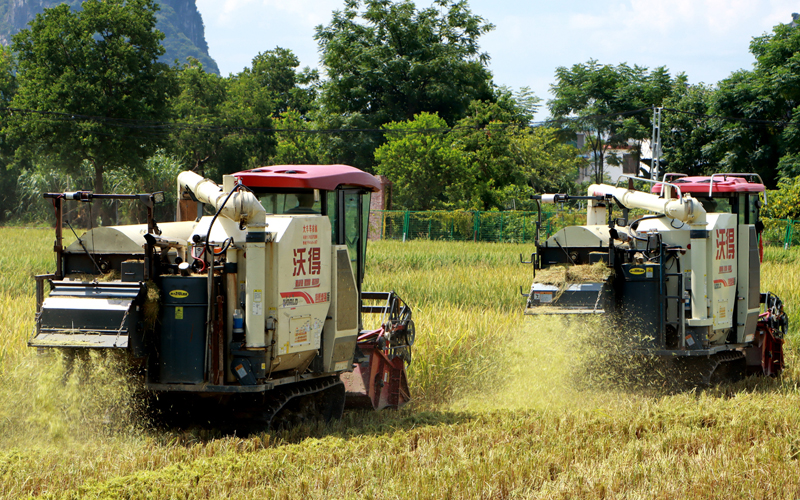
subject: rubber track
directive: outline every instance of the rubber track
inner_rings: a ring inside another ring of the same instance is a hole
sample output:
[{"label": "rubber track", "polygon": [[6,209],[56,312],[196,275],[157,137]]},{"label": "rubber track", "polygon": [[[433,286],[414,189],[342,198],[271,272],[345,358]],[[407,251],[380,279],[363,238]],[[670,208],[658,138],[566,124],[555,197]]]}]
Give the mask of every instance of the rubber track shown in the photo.
[{"label": "rubber track", "polygon": [[286,387],[279,387],[271,391],[267,392],[268,400],[265,404],[263,412],[260,419],[266,426],[271,427],[273,423],[273,418],[294,399],[312,395],[343,384],[338,377],[325,377],[317,379],[290,384]]},{"label": "rubber track", "polygon": [[728,351],[716,354],[708,358],[708,366],[701,372],[702,382],[703,386],[710,386],[714,372],[723,364],[734,362],[745,358],[744,352],[739,351]]}]

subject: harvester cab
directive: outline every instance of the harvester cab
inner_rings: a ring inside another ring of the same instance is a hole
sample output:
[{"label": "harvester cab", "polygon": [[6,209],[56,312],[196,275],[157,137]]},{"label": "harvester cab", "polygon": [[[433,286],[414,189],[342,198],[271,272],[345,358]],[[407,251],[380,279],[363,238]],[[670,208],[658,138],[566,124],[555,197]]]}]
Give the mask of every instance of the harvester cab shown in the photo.
[{"label": "harvester cab", "polygon": [[[781,301],[773,294],[760,292],[761,232],[760,209],[762,192],[766,203],[766,190],[758,174],[728,174],[698,177],[669,173],[660,181],[622,176],[628,186],[591,185],[586,196],[544,195],[535,197],[542,203],[556,203],[579,199],[587,203],[587,225],[565,227],[545,240],[536,240],[536,253],[531,256],[535,276],[527,298],[526,314],[604,314],[610,317],[621,342],[633,342],[634,351],[667,358],[700,374],[698,384],[711,384],[720,365],[735,378],[744,373],[779,374],[783,368],[782,340],[788,325]],[[648,186],[644,191],[634,189],[634,184]]]},{"label": "harvester cab", "polygon": [[[405,372],[415,334],[410,308],[393,292],[362,292],[371,194],[380,188],[377,178],[352,167],[341,165],[297,165],[258,168],[223,177],[223,187],[190,171],[179,174],[177,222],[155,222],[152,211],[163,193],[139,195],[95,195],[89,192],[45,194],[53,201],[56,213],[56,273],[37,277],[37,327],[29,345],[41,348],[56,348],[72,353],[93,349],[126,350],[148,390],[169,402],[172,396],[181,405],[213,399],[230,419],[232,412],[270,424],[275,419],[340,416],[344,403],[375,408],[399,407],[410,399]],[[63,203],[70,200],[87,202],[105,198],[136,198],[147,207],[147,224],[91,228],[66,248],[62,244]],[[362,313],[382,314],[379,328],[363,331]],[[205,204],[213,215],[202,215]]]}]

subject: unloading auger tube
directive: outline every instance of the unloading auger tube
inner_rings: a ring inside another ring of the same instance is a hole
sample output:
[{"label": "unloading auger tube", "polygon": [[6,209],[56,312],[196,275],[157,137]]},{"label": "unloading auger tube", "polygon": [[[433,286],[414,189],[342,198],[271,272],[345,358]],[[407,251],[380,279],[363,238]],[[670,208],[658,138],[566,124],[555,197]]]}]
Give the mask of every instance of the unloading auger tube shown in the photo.
[{"label": "unloading auger tube", "polygon": [[178,175],[178,199],[180,199],[184,190],[188,189],[199,202],[211,205],[224,216],[232,220],[246,224],[250,231],[263,231],[265,227],[266,212],[256,196],[249,191],[241,190],[234,193],[227,199],[230,193],[226,192],[214,182],[191,171],[185,171]]},{"label": "unloading auger tube", "polygon": [[[783,368],[782,340],[787,328],[787,319],[779,298],[760,289],[760,234],[764,226],[759,216],[765,187],[757,175],[736,173],[699,177],[671,174],[662,181],[622,176],[618,182],[628,180],[628,189],[598,183],[590,186],[586,196],[543,194],[534,198],[543,203],[561,203],[573,200],[588,201],[586,224],[565,227],[543,241],[536,234],[536,251],[532,256],[534,279],[527,297],[526,314],[604,314],[614,326],[614,340],[628,351],[660,356],[680,366],[679,374],[698,375],[704,384],[720,373],[777,375]],[[649,192],[632,189],[650,182]],[[541,209],[537,229],[542,229]],[[621,217],[611,212],[619,208]]]},{"label": "unloading auger tube", "polygon": [[[648,210],[666,215],[671,218],[697,226],[706,226],[706,212],[701,203],[687,194],[677,199],[667,198],[654,194],[602,184],[593,184],[588,189],[588,196],[600,196],[611,195],[622,205],[630,209],[637,208]],[[589,209],[593,208],[596,202],[589,200]]]}]

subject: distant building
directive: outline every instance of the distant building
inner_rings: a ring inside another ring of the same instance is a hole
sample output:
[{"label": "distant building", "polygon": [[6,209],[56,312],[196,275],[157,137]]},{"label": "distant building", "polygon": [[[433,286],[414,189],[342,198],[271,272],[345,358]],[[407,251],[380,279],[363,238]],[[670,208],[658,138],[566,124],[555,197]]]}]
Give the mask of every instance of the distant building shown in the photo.
[{"label": "distant building", "polygon": [[[649,141],[643,141],[637,149],[636,141],[630,140],[627,145],[617,146],[606,146],[603,155],[603,172],[605,180],[614,183],[623,175],[641,176],[643,171],[649,173],[650,169],[649,165],[640,161],[640,158],[651,157]],[[598,162],[592,160],[592,152],[590,151],[583,156],[589,160],[588,166],[579,169],[578,182],[594,181],[596,172],[598,168]],[[576,141],[579,148],[583,148],[585,144],[585,134],[578,132]]]}]

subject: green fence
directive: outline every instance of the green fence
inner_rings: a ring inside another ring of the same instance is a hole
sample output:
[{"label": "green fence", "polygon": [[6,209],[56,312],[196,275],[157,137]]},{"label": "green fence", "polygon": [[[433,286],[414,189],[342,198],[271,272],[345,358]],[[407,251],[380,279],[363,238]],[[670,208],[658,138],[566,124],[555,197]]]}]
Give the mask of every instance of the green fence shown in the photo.
[{"label": "green fence", "polygon": [[[537,213],[518,211],[489,212],[473,211],[430,211],[422,212],[385,210],[372,212],[370,218],[370,237],[374,239],[395,239],[400,240],[423,239],[462,241],[517,242],[523,243],[535,241]],[[542,212],[541,236],[545,238],[565,226],[585,223],[586,217],[585,211]]]},{"label": "green fence", "polygon": [[[371,212],[369,231],[370,239],[385,239],[406,240],[419,239],[465,241],[502,242],[512,242],[525,243],[534,241],[536,228],[537,213],[521,211],[486,212],[480,211],[407,211],[380,210]],[[800,220],[763,218],[765,228],[762,236],[766,244],[787,248],[793,245],[800,245]],[[548,237],[565,226],[586,224],[586,210],[564,210],[542,213],[541,239]]]},{"label": "green fence", "polygon": [[763,234],[764,241],[766,245],[779,245],[787,249],[793,245],[800,245],[800,220],[786,219],[768,219],[763,219],[765,226]]}]

